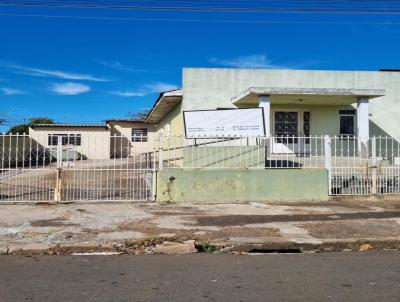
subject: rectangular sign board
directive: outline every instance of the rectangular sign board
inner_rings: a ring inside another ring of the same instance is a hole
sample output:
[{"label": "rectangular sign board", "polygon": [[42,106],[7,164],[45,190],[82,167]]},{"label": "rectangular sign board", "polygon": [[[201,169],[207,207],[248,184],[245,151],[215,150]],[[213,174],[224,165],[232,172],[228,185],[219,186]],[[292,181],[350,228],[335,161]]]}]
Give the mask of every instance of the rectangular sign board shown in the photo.
[{"label": "rectangular sign board", "polygon": [[252,137],[265,136],[265,131],[263,109],[261,108],[251,108],[247,109],[234,109],[214,110],[184,111],[184,120],[186,137],[189,138],[214,137],[214,138],[231,136],[244,137]]}]

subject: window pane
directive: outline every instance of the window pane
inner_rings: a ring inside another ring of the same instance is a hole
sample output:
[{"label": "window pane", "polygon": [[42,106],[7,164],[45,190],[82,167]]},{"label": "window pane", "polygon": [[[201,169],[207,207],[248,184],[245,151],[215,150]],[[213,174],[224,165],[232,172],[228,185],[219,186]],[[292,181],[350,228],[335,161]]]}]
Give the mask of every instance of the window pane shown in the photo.
[{"label": "window pane", "polygon": [[310,113],[308,112],[304,112],[303,117],[303,132],[304,136],[310,136]]},{"label": "window pane", "polygon": [[68,145],[68,135],[63,135],[62,138],[62,145]]},{"label": "window pane", "polygon": [[48,137],[48,145],[53,146],[59,145],[58,144],[58,139],[60,139],[63,146],[64,145],[74,145],[78,146],[81,145],[81,134],[69,134],[71,135],[65,134],[49,134]]},{"label": "window pane", "polygon": [[75,144],[76,146],[80,146],[81,144],[81,136],[79,133],[77,136],[76,134],[75,140]]},{"label": "window pane", "polygon": [[[275,119],[274,128],[275,136],[280,137],[298,137],[298,112],[275,112]],[[277,138],[277,143],[297,143],[297,138]]]},{"label": "window pane", "polygon": [[132,131],[132,142],[147,142],[147,128],[133,128]]},{"label": "window pane", "polygon": [[58,137],[54,135],[50,134],[48,136],[48,145],[51,146],[57,145],[58,141]]},{"label": "window pane", "polygon": [[297,132],[298,122],[297,112],[275,112],[275,135],[278,136],[297,136]]},{"label": "window pane", "polygon": [[345,115],[341,115],[343,116],[340,116],[340,134],[345,135],[354,135],[354,116]]},{"label": "window pane", "polygon": [[310,121],[310,112],[304,112],[303,115],[303,119],[304,123],[309,123]]}]

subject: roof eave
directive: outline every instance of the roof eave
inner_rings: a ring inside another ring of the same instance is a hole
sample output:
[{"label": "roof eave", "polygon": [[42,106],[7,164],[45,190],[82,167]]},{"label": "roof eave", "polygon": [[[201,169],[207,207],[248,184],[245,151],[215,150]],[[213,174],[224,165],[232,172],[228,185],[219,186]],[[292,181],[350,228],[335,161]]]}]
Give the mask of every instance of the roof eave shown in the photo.
[{"label": "roof eave", "polygon": [[[145,120],[145,122],[150,123],[156,123],[160,121],[167,114],[181,101],[183,97],[183,93],[182,89],[177,89],[179,90],[174,90],[161,93],[160,94],[148,115],[147,116]],[[165,110],[160,113],[161,117],[159,117],[155,116],[157,112],[157,111],[161,110],[160,108],[164,103],[166,104],[165,109]]]},{"label": "roof eave", "polygon": [[383,89],[349,89],[327,88],[296,88],[274,87],[250,87],[236,96],[230,99],[234,105],[235,104],[239,103],[245,99],[250,96],[273,95],[308,95],[331,96],[345,96],[364,97],[375,98],[380,97],[385,95],[386,91]]}]

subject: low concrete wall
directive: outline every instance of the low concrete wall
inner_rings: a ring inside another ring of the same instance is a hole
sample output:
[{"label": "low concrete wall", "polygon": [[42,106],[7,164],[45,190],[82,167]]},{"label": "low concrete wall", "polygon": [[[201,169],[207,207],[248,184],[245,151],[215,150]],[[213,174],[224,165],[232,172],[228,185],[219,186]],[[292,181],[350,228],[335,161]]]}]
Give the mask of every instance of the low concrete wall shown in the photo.
[{"label": "low concrete wall", "polygon": [[328,172],[324,169],[265,169],[260,170],[173,170],[159,171],[157,175],[157,201],[162,202],[235,202],[258,201],[324,201],[328,200]]}]

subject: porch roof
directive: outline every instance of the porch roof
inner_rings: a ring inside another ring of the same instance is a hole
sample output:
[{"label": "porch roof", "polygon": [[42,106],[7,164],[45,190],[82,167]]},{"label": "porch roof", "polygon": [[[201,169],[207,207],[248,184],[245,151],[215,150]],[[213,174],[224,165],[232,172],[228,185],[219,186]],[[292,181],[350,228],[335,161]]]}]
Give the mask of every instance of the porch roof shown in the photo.
[{"label": "porch roof", "polygon": [[258,104],[259,96],[266,95],[270,95],[272,103],[281,104],[298,104],[298,103],[310,105],[349,105],[356,102],[358,97],[378,98],[385,95],[385,90],[381,89],[350,89],[328,88],[299,88],[265,87],[250,87],[231,99],[233,104],[237,105],[244,104]]}]

